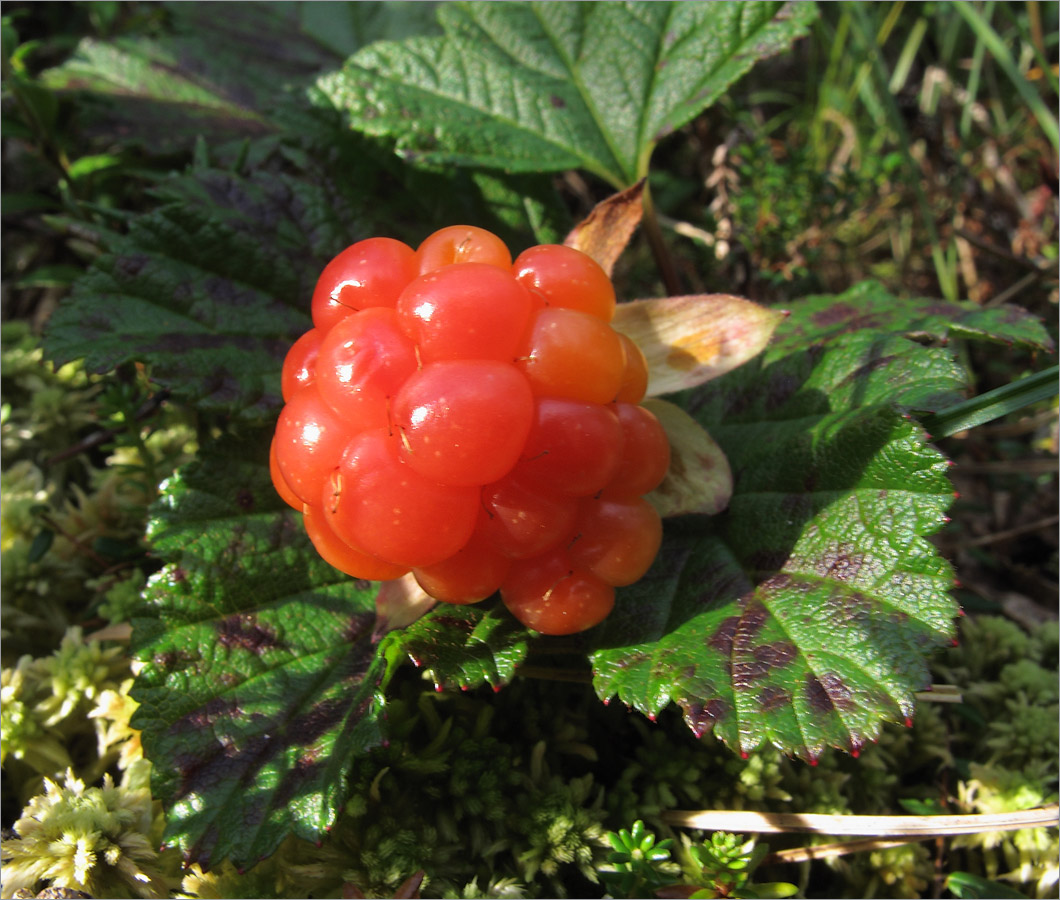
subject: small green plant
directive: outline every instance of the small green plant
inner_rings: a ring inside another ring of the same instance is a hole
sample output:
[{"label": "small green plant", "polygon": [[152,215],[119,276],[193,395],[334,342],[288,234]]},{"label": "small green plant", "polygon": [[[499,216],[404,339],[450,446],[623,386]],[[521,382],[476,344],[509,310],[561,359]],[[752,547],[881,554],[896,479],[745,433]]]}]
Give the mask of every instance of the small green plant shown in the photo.
[{"label": "small green plant", "polygon": [[631,898],[654,896],[702,898],[781,898],[793,896],[799,889],[794,885],[782,882],[752,883],[752,875],[769,849],[751,840],[746,842],[731,833],[716,832],[700,843],[695,843],[686,835],[681,835],[680,864],[671,860],[672,838],[659,841],[638,819],[631,828],[608,833],[607,838],[613,849],[605,865],[598,870],[610,897]]},{"label": "small green plant", "polygon": [[799,891],[795,885],[782,882],[751,884],[751,876],[768,851],[766,845],[758,845],[754,840],[744,841],[735,835],[722,832],[711,833],[709,840],[695,845],[686,835],[683,840],[686,857],[685,870],[693,884],[700,885],[701,889],[691,894],[690,898],[781,898],[793,896]]},{"label": "small green plant", "polygon": [[607,856],[607,866],[599,869],[599,875],[609,894],[617,898],[628,898],[648,896],[655,893],[658,889],[675,884],[681,868],[671,861],[672,838],[656,842],[656,836],[646,829],[642,821],[637,820],[631,828],[607,833],[606,837],[614,851]]}]

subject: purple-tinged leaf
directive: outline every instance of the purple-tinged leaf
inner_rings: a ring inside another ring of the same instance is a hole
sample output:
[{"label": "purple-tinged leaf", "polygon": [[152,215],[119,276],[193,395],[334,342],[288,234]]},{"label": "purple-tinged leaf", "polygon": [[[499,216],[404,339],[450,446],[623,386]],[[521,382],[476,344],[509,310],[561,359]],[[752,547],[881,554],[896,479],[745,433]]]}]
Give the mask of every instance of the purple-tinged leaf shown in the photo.
[{"label": "purple-tinged leaf", "polygon": [[245,867],[272,852],[289,832],[310,840],[321,840],[346,800],[350,773],[367,751],[385,740],[384,688],[395,668],[411,657],[449,687],[503,686],[526,653],[527,632],[506,615],[481,607],[444,606],[379,640],[375,633],[376,584],[350,579],[322,561],[307,539],[299,517],[276,496],[268,474],[268,439],[258,433],[243,442],[211,447],[165,483],[148,528],[154,551],[167,562],[149,583],[141,616],[134,621],[133,652],[142,665],[133,693],[140,705],[134,720],[153,768],[153,789],[167,809],[166,841],[179,846],[187,858],[206,867],[226,857]]}]

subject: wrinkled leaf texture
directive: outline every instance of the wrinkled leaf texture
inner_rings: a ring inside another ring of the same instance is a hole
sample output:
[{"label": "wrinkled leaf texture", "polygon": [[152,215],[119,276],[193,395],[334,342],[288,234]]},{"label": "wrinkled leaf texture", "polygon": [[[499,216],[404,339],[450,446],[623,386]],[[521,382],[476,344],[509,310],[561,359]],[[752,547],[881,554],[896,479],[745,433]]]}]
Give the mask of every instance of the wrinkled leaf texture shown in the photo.
[{"label": "wrinkled leaf texture", "polygon": [[155,37],[121,36],[109,41],[85,38],[69,60],[43,74],[44,83],[59,92],[79,92],[82,101],[76,109],[83,129],[109,139],[115,134],[147,144],[152,151],[182,149],[199,134],[214,141],[266,134],[278,128],[283,101],[298,97],[321,72],[337,67],[346,56],[374,40],[435,32],[432,3],[407,4],[399,10],[389,3],[224,2],[209,4],[171,2],[162,4],[168,27]]},{"label": "wrinkled leaf texture", "polygon": [[141,614],[134,622],[133,654],[145,664],[133,692],[140,705],[134,719],[153,767],[153,790],[168,806],[166,841],[178,845],[188,859],[206,866],[225,856],[244,866],[272,853],[288,832],[317,841],[333,823],[344,801],[350,771],[358,758],[385,739],[383,687],[406,656],[428,669],[440,686],[471,687],[507,684],[527,649],[527,631],[497,609],[455,607],[436,610],[404,630],[373,641],[377,585],[350,579],[318,559],[297,516],[277,498],[268,476],[267,433],[252,439],[215,445],[167,482],[152,515],[148,532],[154,551],[168,563],[148,584]]},{"label": "wrinkled leaf texture", "polygon": [[318,84],[357,130],[394,140],[406,158],[492,167],[512,171],[542,171],[584,168],[621,189],[645,176],[653,146],[714,102],[759,59],[784,50],[807,29],[817,12],[814,3],[652,2],[563,3],[473,2],[441,4],[438,15],[444,36],[374,43],[355,54],[340,72],[323,77]]},{"label": "wrinkled leaf texture", "polygon": [[1017,307],[985,309],[969,304],[893,297],[877,284],[864,283],[839,296],[810,297],[796,303],[764,355],[716,381],[680,396],[680,400],[721,445],[733,470],[734,492],[727,511],[718,517],[671,522],[661,555],[645,579],[624,593],[616,611],[591,637],[595,687],[602,699],[618,698],[652,717],[673,700],[696,734],[713,733],[743,753],[767,744],[812,761],[829,745],[855,751],[878,734],[882,721],[905,721],[913,715],[915,693],[929,686],[925,652],[951,639],[957,606],[949,595],[953,573],[925,539],[943,525],[952,494],[945,460],[905,411],[934,411],[961,400],[971,378],[947,340],[954,334],[1052,348],[1042,326]]},{"label": "wrinkled leaf texture", "polygon": [[[912,340],[903,324],[917,311],[1004,339],[1037,337],[1025,319],[1003,309],[1012,334],[997,324],[996,312],[932,301],[894,302],[894,316],[861,330],[857,316],[896,300],[871,284],[837,298],[812,298],[795,306],[773,349],[747,366],[677,399],[718,437],[736,472],[736,494],[722,516],[672,521],[659,560],[643,581],[621,592],[615,615],[586,637],[600,697],[616,696],[651,716],[673,699],[700,734],[710,728],[734,747],[748,750],[764,741],[811,759],[829,744],[855,749],[877,732],[881,721],[912,714],[912,693],[926,685],[925,650],[950,637],[955,606],[948,596],[950,570],[923,539],[940,525],[951,496],[943,460],[899,407],[922,396],[910,388],[911,375],[933,382],[932,403],[952,403],[968,380],[951,347],[923,343],[923,315]],[[267,432],[247,444],[213,448],[168,483],[151,519],[151,545],[168,564],[150,584],[144,616],[136,623],[135,652],[145,665],[135,690],[145,748],[156,767],[156,789],[170,809],[167,838],[204,865],[228,855],[242,865],[270,852],[288,832],[317,839],[335,818],[355,759],[384,738],[384,683],[406,656],[429,672],[439,688],[504,685],[525,656],[528,635],[498,606],[439,607],[408,628],[372,644],[374,588],[348,580],[318,560],[296,519],[274,495],[267,476]],[[819,328],[829,300],[850,306],[849,329],[833,319],[827,334],[803,350],[800,335]]]},{"label": "wrinkled leaf texture", "polygon": [[[47,352],[56,362],[82,358],[91,370],[104,373],[123,363],[146,362],[153,380],[202,410],[255,421],[276,414],[280,406],[279,373],[285,353],[295,339],[310,327],[309,301],[315,279],[330,258],[355,240],[394,231],[394,221],[380,222],[375,217],[391,212],[415,221],[402,236],[414,245],[427,234],[411,204],[419,197],[450,197],[467,221],[488,227],[513,244],[555,239],[559,217],[550,185],[536,176],[410,172],[410,191],[400,190],[401,205],[364,212],[370,197],[364,187],[384,177],[355,136],[340,130],[332,147],[310,156],[284,146],[246,174],[204,165],[166,181],[156,190],[160,206],[136,218],[127,232],[101,231],[104,251],[52,316],[45,337]],[[326,135],[332,119],[323,111],[312,120]]]}]

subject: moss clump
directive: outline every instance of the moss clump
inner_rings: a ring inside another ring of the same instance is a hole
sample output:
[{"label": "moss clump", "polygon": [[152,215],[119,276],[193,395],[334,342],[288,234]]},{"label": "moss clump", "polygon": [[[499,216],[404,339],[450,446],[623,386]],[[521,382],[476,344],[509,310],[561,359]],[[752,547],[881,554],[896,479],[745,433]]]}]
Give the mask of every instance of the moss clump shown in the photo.
[{"label": "moss clump", "polygon": [[166,896],[172,886],[156,851],[161,831],[156,825],[156,808],[146,784],[149,765],[143,761],[130,769],[119,786],[107,775],[101,787],[88,787],[69,770],[61,784],[45,778],[43,793],[32,799],[13,828],[17,837],[3,841],[0,853],[4,861],[2,897],[8,898],[21,889],[33,889],[40,881],[56,887],[85,891],[95,897],[133,897],[152,898]]}]

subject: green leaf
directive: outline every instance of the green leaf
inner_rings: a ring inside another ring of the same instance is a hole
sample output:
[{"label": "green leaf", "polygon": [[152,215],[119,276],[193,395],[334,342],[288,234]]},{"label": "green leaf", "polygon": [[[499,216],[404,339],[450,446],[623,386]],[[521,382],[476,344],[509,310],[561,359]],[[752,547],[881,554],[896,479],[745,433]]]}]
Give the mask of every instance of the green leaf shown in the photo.
[{"label": "green leaf", "polygon": [[429,29],[430,3],[396,16],[380,3],[334,3],[322,4],[246,2],[207,7],[193,3],[166,3],[173,30],[155,38],[125,37],[106,42],[86,37],[70,60],[42,75],[43,84],[60,91],[75,91],[95,97],[98,106],[84,109],[89,128],[108,136],[118,132],[149,144],[151,151],[187,148],[199,133],[214,139],[263,134],[276,128],[275,114],[285,98],[298,96],[318,76],[367,41]]},{"label": "green leaf", "polygon": [[951,873],[947,876],[945,886],[954,896],[963,900],[977,900],[977,898],[995,898],[995,900],[1027,900],[1027,895],[1016,890],[1008,885],[967,872],[958,871]]},{"label": "green leaf", "polygon": [[438,29],[435,23],[436,2],[419,2],[412,4],[397,4],[389,2],[366,2],[355,0],[355,2],[305,3],[287,3],[278,5],[296,8],[304,32],[342,57],[363,46],[384,38],[399,39],[418,34],[436,33]]},{"label": "green leaf", "polygon": [[622,592],[615,612],[592,636],[595,688],[602,699],[614,696],[652,716],[673,700],[697,734],[713,729],[727,744],[746,753],[767,743],[813,761],[828,746],[856,750],[879,733],[881,721],[905,721],[914,714],[914,694],[930,682],[924,654],[952,638],[956,604],[949,595],[953,573],[925,539],[942,526],[953,496],[944,457],[926,443],[923,431],[903,412],[909,406],[930,408],[962,395],[970,377],[958,360],[959,348],[940,341],[955,332],[1004,340],[1040,340],[1045,334],[1026,317],[987,319],[965,306],[887,297],[877,286],[866,286],[832,298],[813,297],[796,303],[764,356],[680,398],[725,451],[733,470],[734,492],[727,511],[717,517],[680,519],[670,523],[659,559],[642,582]]},{"label": "green leaf", "polygon": [[0,215],[9,216],[53,210],[60,205],[55,199],[44,194],[28,192],[5,192],[0,195]]},{"label": "green leaf", "polygon": [[[272,143],[248,175],[205,166],[163,182],[154,191],[162,204],[155,210],[132,218],[127,232],[101,230],[95,236],[106,249],[51,317],[46,336],[46,351],[57,362],[83,358],[90,369],[101,373],[127,362],[146,362],[155,381],[202,409],[254,420],[273,415],[280,406],[279,378],[284,354],[310,325],[309,310],[313,284],[328,260],[352,242],[377,234],[393,234],[394,207],[377,204],[367,214],[364,187],[385,177],[361,138],[337,127],[325,110],[304,115],[307,127],[316,129],[309,154],[286,142]],[[510,242],[529,240],[532,233],[555,234],[558,217],[541,177],[490,178],[486,197],[467,172],[432,176],[418,171],[409,183],[418,190],[400,191],[397,202],[404,218],[415,221],[414,246],[434,228],[421,222],[423,208],[458,192],[464,221],[490,228]],[[489,214],[489,199],[503,197],[504,208],[496,217]],[[372,224],[372,216],[386,220],[386,224]],[[276,172],[279,164],[292,171]]]},{"label": "green leaf", "polygon": [[16,284],[17,288],[43,287],[66,287],[85,272],[83,268],[68,264],[59,263],[35,268],[17,280]]},{"label": "green leaf", "polygon": [[375,595],[369,583],[352,581],[318,559],[295,516],[274,493],[268,474],[267,443],[261,441],[209,451],[166,483],[148,528],[154,549],[168,563],[150,582],[144,597],[154,617],[134,621],[133,652],[144,664],[133,693],[140,706],[134,719],[153,767],[153,789],[169,809],[165,841],[179,845],[188,859],[206,865],[226,855],[244,867],[271,853],[290,830],[308,839],[319,839],[335,819],[354,759],[382,740],[380,691],[389,669],[371,641]]},{"label": "green leaf", "polygon": [[904,810],[912,814],[925,816],[930,815],[945,815],[947,811],[939,801],[933,798],[926,800],[922,800],[914,798],[899,798],[898,802]]},{"label": "green leaf", "polygon": [[714,102],[760,58],[779,52],[804,33],[817,12],[813,3],[683,3],[679,2],[567,3],[476,2],[444,4],[438,12],[445,37],[376,43],[355,54],[340,72],[323,77],[318,84],[337,106],[347,112],[352,127],[372,135],[394,138],[402,153],[429,161],[502,168],[511,171],[547,171],[581,167],[622,188],[644,176],[654,145]]},{"label": "green leaf", "polygon": [[795,348],[861,332],[878,332],[882,335],[898,335],[911,339],[933,339],[944,344],[954,336],[1055,352],[1053,341],[1039,319],[1021,307],[1010,305],[986,307],[970,302],[953,302],[931,298],[905,298],[892,295],[879,283],[872,280],[861,282],[842,294],[809,296],[800,300],[800,321],[791,323],[777,334],[774,345]]},{"label": "green leaf", "polygon": [[205,449],[198,459],[167,481],[152,512],[148,537],[166,565],[148,584],[142,616],[134,622],[133,653],[144,664],[134,689],[146,755],[154,764],[153,789],[167,807],[166,841],[178,845],[189,860],[207,866],[229,856],[238,865],[250,865],[271,852],[289,832],[314,841],[322,838],[344,803],[350,775],[359,758],[385,738],[382,691],[395,668],[408,656],[430,669],[441,684],[466,688],[507,683],[526,654],[528,632],[501,611],[476,606],[436,609],[404,631],[391,632],[379,642],[374,638],[376,585],[348,578],[321,561],[306,536],[299,517],[276,496],[268,472],[268,433],[257,433]]},{"label": "green leaf", "polygon": [[55,536],[54,532],[48,529],[44,529],[36,534],[30,546],[27,556],[28,563],[35,563],[41,560],[52,546]]},{"label": "green leaf", "polygon": [[[285,184],[285,179],[243,179],[218,171],[201,172],[196,186],[216,192],[217,208],[191,195],[185,203],[168,205],[140,217],[127,236],[111,236],[106,252],[76,284],[69,303],[56,310],[46,337],[47,352],[61,362],[83,357],[89,369],[103,373],[125,362],[148,361],[152,376],[182,399],[199,404],[205,411],[236,411],[249,416],[265,415],[279,405],[279,367],[288,346],[308,325],[309,274],[327,261],[308,253],[297,259],[301,244],[265,235],[267,227],[291,229],[301,211],[302,219],[322,217],[327,198],[303,185]],[[309,209],[294,205],[297,193],[310,202]]]},{"label": "green leaf", "polygon": [[3,16],[0,20],[0,51],[5,62],[11,57],[18,45],[18,33],[12,24],[10,16]]},{"label": "green leaf", "polygon": [[[798,321],[790,321],[774,335],[772,351],[819,353],[821,347],[836,341],[850,349],[831,363],[846,367],[847,375],[834,380],[846,403],[864,403],[866,397],[888,398],[895,407],[903,410],[938,411],[965,399],[971,375],[948,345],[953,338],[983,340],[1053,353],[1054,343],[1040,321],[1021,307],[1004,305],[986,308],[973,303],[959,303],[929,298],[905,298],[893,296],[877,282],[864,281],[840,295],[809,296],[800,300]],[[856,360],[859,369],[849,367],[846,360]]]},{"label": "green leaf", "polygon": [[466,689],[486,683],[498,690],[514,677],[515,668],[525,659],[530,633],[501,607],[480,604],[471,606],[440,604],[428,614],[402,631],[394,634],[402,652],[408,655],[413,664],[429,672],[439,691],[454,688]]},{"label": "green leaf", "polygon": [[122,157],[112,154],[96,154],[82,157],[71,163],[67,171],[70,178],[77,180],[101,171],[114,168],[122,164]]}]

